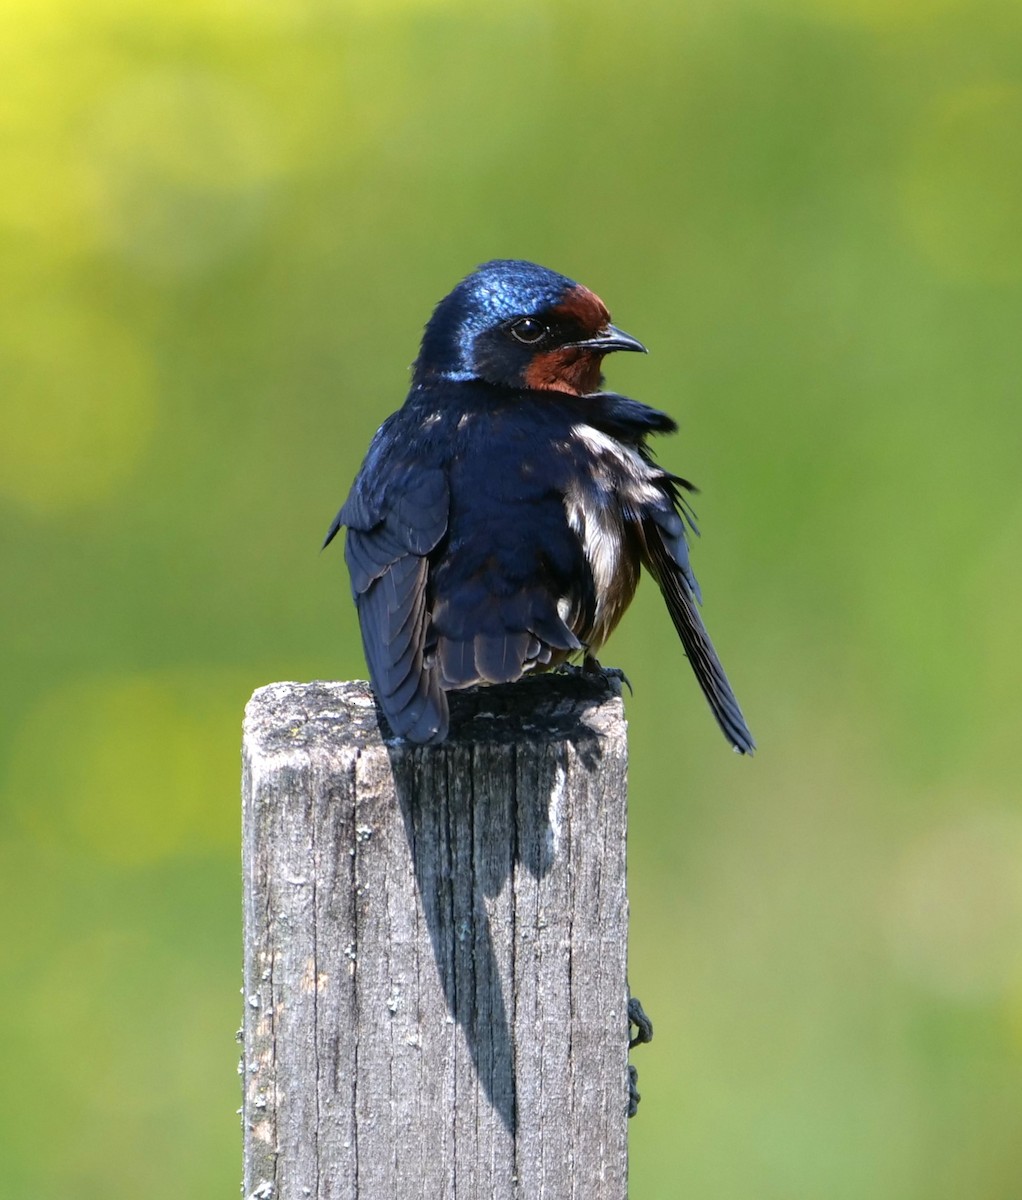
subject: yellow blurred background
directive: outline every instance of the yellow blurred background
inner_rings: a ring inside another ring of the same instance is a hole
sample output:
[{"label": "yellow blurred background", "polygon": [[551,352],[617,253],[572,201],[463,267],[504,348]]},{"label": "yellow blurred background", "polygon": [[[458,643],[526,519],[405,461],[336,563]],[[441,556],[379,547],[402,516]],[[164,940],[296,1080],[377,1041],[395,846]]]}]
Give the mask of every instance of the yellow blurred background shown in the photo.
[{"label": "yellow blurred background", "polygon": [[708,622],[762,749],[751,762],[730,755],[700,698],[655,589],[647,584],[606,655],[631,677],[631,983],[657,1024],[655,1044],[636,1053],[644,1106],[630,1129],[635,1200],[1014,1200],[1022,1194],[1022,693],[1019,351],[1022,322],[1022,7],[1007,0],[527,0],[504,6],[442,0],[7,0],[0,15],[0,530],[3,557],[0,872],[5,1069],[0,1108],[4,1195],[48,1200],[235,1196],[241,1171],[234,1030],[241,1018],[238,774],[241,708],[254,687],[273,680],[356,677],[365,673],[341,553],[317,549],[378,423],[402,401],[420,329],[434,302],[481,259],[531,257],[590,285],[653,353],[609,363],[609,384],[675,414],[683,432],[658,446],[663,463],[700,483],[697,565]]}]

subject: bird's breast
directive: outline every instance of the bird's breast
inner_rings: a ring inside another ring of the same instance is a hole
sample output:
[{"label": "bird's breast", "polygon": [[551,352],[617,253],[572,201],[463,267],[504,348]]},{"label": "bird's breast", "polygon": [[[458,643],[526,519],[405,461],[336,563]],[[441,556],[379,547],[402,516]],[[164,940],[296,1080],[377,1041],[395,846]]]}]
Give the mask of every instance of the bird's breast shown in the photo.
[{"label": "bird's breast", "polygon": [[596,602],[590,627],[573,631],[595,649],[606,641],[634,596],[640,573],[640,543],[637,519],[645,507],[657,500],[661,493],[656,485],[657,472],[635,448],[620,442],[594,427],[578,423],[570,432],[579,467],[564,495],[567,522],[580,541],[593,581]]},{"label": "bird's breast", "polygon": [[584,556],[592,576],[595,602],[590,621],[580,612],[572,613],[566,618],[578,637],[594,650],[600,647],[608,638],[634,596],[639,576],[638,547],[620,508],[615,503],[604,503],[585,488],[571,490],[565,497],[565,508],[569,526],[580,540]]}]

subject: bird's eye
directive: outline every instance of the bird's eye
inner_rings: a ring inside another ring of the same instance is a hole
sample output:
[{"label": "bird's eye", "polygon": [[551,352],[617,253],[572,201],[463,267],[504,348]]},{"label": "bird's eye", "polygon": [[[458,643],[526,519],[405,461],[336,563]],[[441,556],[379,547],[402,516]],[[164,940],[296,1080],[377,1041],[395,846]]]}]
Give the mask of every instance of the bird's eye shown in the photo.
[{"label": "bird's eye", "polygon": [[515,321],[510,327],[510,331],[517,340],[526,344],[533,344],[539,341],[547,331],[546,326],[537,319],[530,317],[524,317]]}]

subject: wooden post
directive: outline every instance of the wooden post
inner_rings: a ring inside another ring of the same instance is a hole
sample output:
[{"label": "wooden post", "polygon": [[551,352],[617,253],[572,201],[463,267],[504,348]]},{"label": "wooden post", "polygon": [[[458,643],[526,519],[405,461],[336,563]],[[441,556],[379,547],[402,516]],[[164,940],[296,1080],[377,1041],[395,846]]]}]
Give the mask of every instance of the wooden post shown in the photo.
[{"label": "wooden post", "polygon": [[608,681],[556,675],[452,697],[452,737],[440,747],[419,748],[380,736],[374,700],[366,684],[280,683],[256,691],[245,713],[243,816],[245,948],[244,1093],[245,1195],[263,1200],[442,1200],[456,1196],[482,1200],[623,1200],[627,1191],[626,738],[619,688]]}]

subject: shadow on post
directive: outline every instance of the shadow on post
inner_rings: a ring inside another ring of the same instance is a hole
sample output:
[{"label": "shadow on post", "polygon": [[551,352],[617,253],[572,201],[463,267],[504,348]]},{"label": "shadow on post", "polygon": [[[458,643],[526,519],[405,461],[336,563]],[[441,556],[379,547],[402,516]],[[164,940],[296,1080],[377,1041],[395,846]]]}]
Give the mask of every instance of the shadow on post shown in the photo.
[{"label": "shadow on post", "polygon": [[[515,1048],[508,1002],[515,982],[516,931],[494,940],[492,923],[515,921],[515,891],[548,875],[556,857],[555,812],[566,769],[567,742],[573,743],[588,767],[600,751],[589,730],[547,718],[542,729],[529,723],[531,681],[452,697],[452,736],[440,747],[417,747],[389,740],[387,747],[439,979],[450,1015],[461,1029],[484,1092],[510,1134],[517,1134],[518,1117],[515,1078]],[[576,719],[579,695],[606,698],[605,685],[570,676],[555,681],[547,676],[541,684],[547,697],[555,682]],[[482,730],[490,713],[510,710],[523,713],[510,738],[506,720],[501,722],[502,736],[489,741]],[[518,756],[517,744],[529,742],[529,754]]]}]

